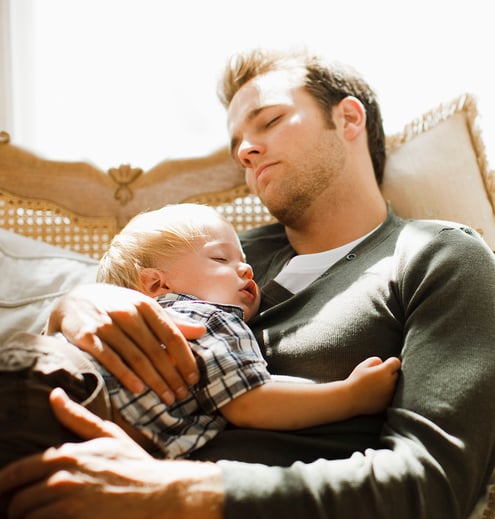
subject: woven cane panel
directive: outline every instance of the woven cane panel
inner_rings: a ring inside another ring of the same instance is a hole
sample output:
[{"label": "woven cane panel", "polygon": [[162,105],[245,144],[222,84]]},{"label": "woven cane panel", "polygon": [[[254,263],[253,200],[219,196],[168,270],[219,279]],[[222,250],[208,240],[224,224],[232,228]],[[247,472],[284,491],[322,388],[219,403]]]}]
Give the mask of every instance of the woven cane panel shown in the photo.
[{"label": "woven cane panel", "polygon": [[270,214],[258,197],[250,193],[247,185],[241,185],[226,191],[201,195],[189,198],[185,202],[199,203],[214,206],[221,215],[234,226],[237,232],[239,232],[276,221]]},{"label": "woven cane panel", "polygon": [[0,227],[22,235],[99,259],[106,249],[112,237],[117,231],[117,226],[114,219],[110,217],[82,217],[61,208],[53,203],[41,200],[21,198],[4,191],[0,191]]}]

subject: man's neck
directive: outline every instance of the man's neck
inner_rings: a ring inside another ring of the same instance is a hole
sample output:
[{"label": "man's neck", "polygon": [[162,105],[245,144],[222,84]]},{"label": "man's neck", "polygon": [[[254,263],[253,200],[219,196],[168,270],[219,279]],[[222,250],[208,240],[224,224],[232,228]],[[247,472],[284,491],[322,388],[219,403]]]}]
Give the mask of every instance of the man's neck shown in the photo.
[{"label": "man's neck", "polygon": [[309,215],[306,222],[296,228],[292,227],[285,228],[289,241],[294,249],[299,254],[311,254],[330,250],[344,245],[364,236],[380,225],[386,219],[387,209],[385,201],[381,198],[362,205],[358,203],[344,204],[330,211],[313,210],[313,215]]}]

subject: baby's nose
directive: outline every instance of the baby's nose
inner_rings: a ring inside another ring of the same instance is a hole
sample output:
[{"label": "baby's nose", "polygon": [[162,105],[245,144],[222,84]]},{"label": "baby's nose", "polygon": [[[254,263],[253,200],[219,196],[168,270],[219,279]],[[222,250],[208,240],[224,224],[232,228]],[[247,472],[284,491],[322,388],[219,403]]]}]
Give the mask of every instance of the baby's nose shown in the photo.
[{"label": "baby's nose", "polygon": [[253,279],[253,272],[252,268],[249,264],[245,263],[241,263],[239,269],[239,271],[242,277],[246,277],[249,279]]}]

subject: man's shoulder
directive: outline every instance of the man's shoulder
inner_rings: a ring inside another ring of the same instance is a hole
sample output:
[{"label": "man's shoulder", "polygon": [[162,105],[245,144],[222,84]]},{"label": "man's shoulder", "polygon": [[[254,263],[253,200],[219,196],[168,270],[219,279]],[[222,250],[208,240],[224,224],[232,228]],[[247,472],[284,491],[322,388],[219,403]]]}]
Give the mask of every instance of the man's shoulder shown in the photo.
[{"label": "man's shoulder", "polygon": [[448,262],[453,264],[464,265],[475,258],[477,262],[484,258],[484,262],[492,268],[495,263],[495,256],[483,238],[476,230],[465,224],[451,221],[431,219],[411,219],[403,221],[397,237],[396,252],[399,256],[431,261],[438,263]]},{"label": "man's shoulder", "polygon": [[474,229],[468,225],[458,222],[436,219],[408,219],[404,221],[400,233],[401,240],[407,240],[411,243],[423,242],[424,243],[439,238],[448,242],[459,242],[474,243],[487,249],[487,246],[481,235]]}]

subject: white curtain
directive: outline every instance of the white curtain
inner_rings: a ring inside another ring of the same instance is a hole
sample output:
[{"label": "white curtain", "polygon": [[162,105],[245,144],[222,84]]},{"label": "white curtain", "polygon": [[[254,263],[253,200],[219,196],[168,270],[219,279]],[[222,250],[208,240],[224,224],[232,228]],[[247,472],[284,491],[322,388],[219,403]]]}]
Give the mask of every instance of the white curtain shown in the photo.
[{"label": "white curtain", "polygon": [[13,127],[12,101],[12,81],[11,58],[10,29],[9,8],[9,4],[8,0],[0,0],[0,130],[11,132]]},{"label": "white curtain", "polygon": [[90,160],[104,169],[126,163],[145,169],[166,158],[203,155],[226,144],[225,114],[216,97],[216,81],[227,57],[234,51],[250,47],[306,47],[328,57],[349,63],[361,71],[374,87],[381,101],[386,132],[393,133],[422,113],[467,91],[477,96],[482,117],[481,124],[491,165],[495,168],[495,78],[493,60],[495,44],[491,3],[484,0],[357,0],[350,2],[327,0],[289,0],[285,2],[214,0],[182,0],[176,3],[162,0],[1,0],[0,122],[11,133],[13,142],[54,159]]}]

